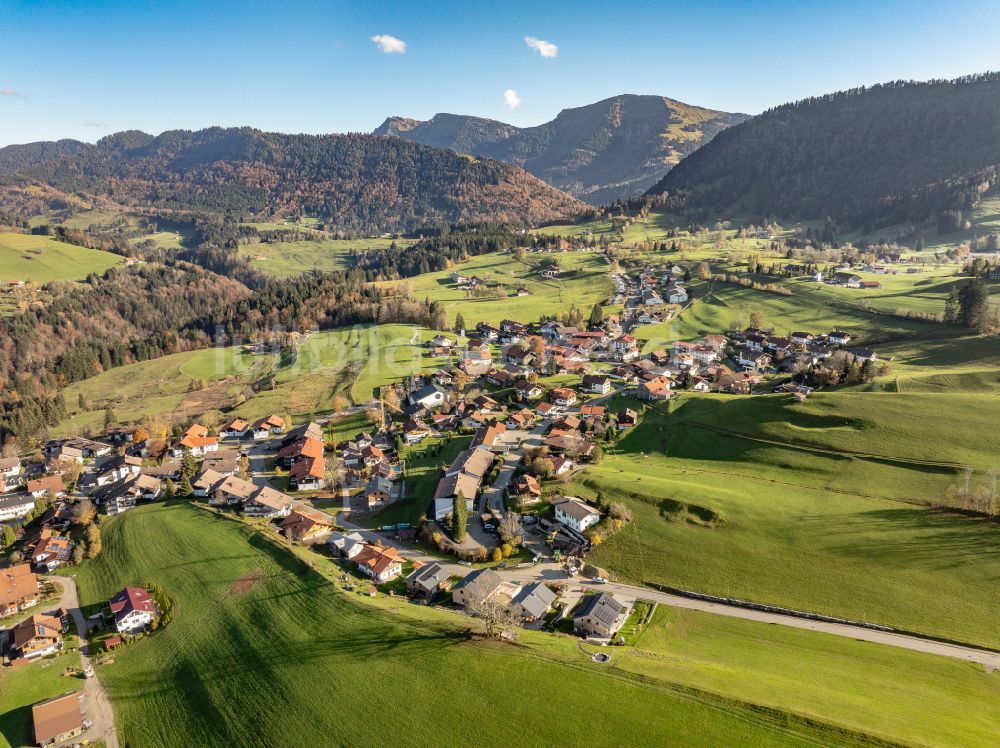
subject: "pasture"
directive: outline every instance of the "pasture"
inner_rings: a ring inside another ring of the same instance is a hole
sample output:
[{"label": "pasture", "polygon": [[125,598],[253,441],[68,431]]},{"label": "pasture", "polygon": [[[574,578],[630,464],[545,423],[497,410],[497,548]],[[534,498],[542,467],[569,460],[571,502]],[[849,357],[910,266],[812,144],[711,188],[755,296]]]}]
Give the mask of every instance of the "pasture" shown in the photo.
[{"label": "pasture", "polygon": [[0,232],[0,282],[23,281],[39,285],[54,281],[74,281],[83,280],[90,274],[102,274],[110,268],[122,263],[124,258],[108,252],[67,244],[46,236]]},{"label": "pasture", "polygon": [[[512,723],[543,744],[592,742],[595,719],[618,740],[637,745],[671,736],[688,745],[747,744],[763,745],[856,744],[863,738],[840,727],[775,710],[760,710],[747,702],[620,670],[603,669],[577,651],[571,640],[526,632],[521,646],[499,645],[467,638],[468,622],[455,615],[382,597],[374,600],[342,591],[331,580],[340,575],[335,564],[305,551],[315,571],[256,529],[178,502],[144,506],[106,522],[103,554],[78,569],[82,605],[100,603],[124,585],[156,581],[175,601],[174,621],[164,629],[120,651],[100,675],[112,697],[122,744],[150,746],[212,746],[337,744],[464,745],[471,739],[492,744],[509,739]],[[544,705],[511,687],[512,679],[546,695]],[[446,729],[428,713],[446,718]],[[551,720],[552,712],[569,718]]]},{"label": "pasture", "polygon": [[57,434],[77,434],[100,430],[106,409],[111,408],[121,422],[146,420],[183,421],[199,418],[208,425],[221,425],[226,413],[254,419],[273,413],[291,416],[297,422],[332,410],[339,397],[346,402],[367,403],[377,396],[378,388],[417,371],[434,372],[443,361],[429,356],[422,343],[436,334],[432,331],[408,325],[386,324],[330,330],[311,335],[296,349],[295,356],[283,359],[276,352],[248,353],[239,348],[217,348],[173,354],[154,360],[115,368],[67,387],[64,392],[69,415],[53,432]]},{"label": "pasture", "polygon": [[325,272],[349,269],[352,265],[352,254],[372,249],[387,248],[394,244],[398,246],[407,246],[413,240],[401,239],[365,238],[352,240],[336,239],[326,239],[244,244],[240,244],[240,253],[250,258],[252,264],[260,270],[279,277],[290,277],[313,271]]},{"label": "pasture", "polygon": [[[470,328],[480,321],[497,324],[504,318],[534,323],[544,315],[565,315],[574,304],[587,316],[594,303],[604,302],[613,290],[613,284],[607,275],[608,265],[600,254],[595,252],[566,252],[550,254],[527,254],[521,262],[511,254],[488,254],[475,257],[448,270],[427,274],[388,284],[406,287],[414,298],[437,300],[446,306],[449,322],[460,312]],[[506,290],[497,298],[477,298],[471,296],[449,278],[453,271],[503,286]],[[540,275],[546,260],[557,260],[563,274],[557,278],[545,278]],[[513,296],[517,288],[524,286],[530,293],[526,296]]]},{"label": "pasture", "polygon": [[786,397],[683,396],[667,416],[662,406],[647,411],[640,426],[625,434],[598,465],[589,467],[566,492],[628,503],[635,521],[595,549],[594,562],[636,583],[651,582],[851,618],[992,646],[1000,646],[994,616],[1000,597],[994,582],[1000,572],[1000,528],[994,523],[936,510],[928,506],[958,479],[959,468],[940,460],[976,460],[979,467],[992,467],[998,439],[985,433],[988,414],[975,421],[976,401],[948,401],[938,407],[957,416],[953,421],[913,416],[930,401],[903,400],[904,394],[841,392],[822,393],[799,406]]}]

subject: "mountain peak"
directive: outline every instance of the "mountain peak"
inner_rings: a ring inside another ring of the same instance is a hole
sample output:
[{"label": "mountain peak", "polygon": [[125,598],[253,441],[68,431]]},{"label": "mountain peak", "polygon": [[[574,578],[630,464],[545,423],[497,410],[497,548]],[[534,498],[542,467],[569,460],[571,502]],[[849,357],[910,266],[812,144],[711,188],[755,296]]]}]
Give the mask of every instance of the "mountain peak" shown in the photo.
[{"label": "mountain peak", "polygon": [[467,115],[440,113],[426,121],[390,116],[374,133],[378,135],[390,135],[441,148],[495,159],[518,165],[552,185],[590,203],[600,205],[644,192],[678,161],[725,128],[747,119],[745,115],[721,112],[687,104],[662,96],[638,94],[620,94],[588,105],[564,109],[551,121],[534,127],[520,128],[495,120]]}]

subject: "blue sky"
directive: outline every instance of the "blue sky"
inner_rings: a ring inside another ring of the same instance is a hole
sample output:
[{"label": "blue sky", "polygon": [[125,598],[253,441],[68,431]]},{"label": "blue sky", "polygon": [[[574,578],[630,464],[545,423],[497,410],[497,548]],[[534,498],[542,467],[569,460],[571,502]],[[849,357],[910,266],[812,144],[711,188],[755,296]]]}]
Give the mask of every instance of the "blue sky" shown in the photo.
[{"label": "blue sky", "polygon": [[[92,141],[117,130],[138,129],[156,133],[169,129],[241,124],[285,132],[369,131],[391,114],[425,118],[442,111],[474,114],[528,126],[549,120],[563,108],[587,104],[620,93],[658,94],[713,108],[752,113],[805,96],[894,79],[948,78],[1000,67],[1000,4],[994,0],[827,2],[800,1],[604,2],[400,2],[373,0],[350,3],[289,0],[262,2],[57,2],[0,0],[0,144],[69,137]],[[405,42],[405,52],[384,52],[371,38],[386,35]],[[547,57],[524,42],[528,36],[557,45],[557,55]]]}]

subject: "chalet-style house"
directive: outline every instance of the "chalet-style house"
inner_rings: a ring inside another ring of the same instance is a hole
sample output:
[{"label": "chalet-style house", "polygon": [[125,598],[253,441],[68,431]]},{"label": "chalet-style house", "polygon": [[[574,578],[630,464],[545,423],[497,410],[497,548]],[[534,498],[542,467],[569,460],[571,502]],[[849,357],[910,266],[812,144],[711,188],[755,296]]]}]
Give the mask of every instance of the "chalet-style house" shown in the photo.
[{"label": "chalet-style house", "polygon": [[581,387],[583,391],[600,395],[605,395],[611,392],[612,386],[610,378],[602,375],[585,375],[582,380]]},{"label": "chalet-style house", "polygon": [[145,588],[133,587],[127,587],[112,597],[109,606],[111,610],[116,629],[119,633],[133,635],[148,630],[154,620],[158,618],[160,613],[155,601]]},{"label": "chalet-style house", "polygon": [[380,584],[388,582],[399,576],[402,572],[403,560],[394,548],[366,545],[350,559],[360,571],[373,579]]},{"label": "chalet-style house", "polygon": [[174,444],[172,448],[173,456],[180,457],[187,453],[197,456],[219,449],[218,438],[210,435],[208,428],[196,423],[190,426]]},{"label": "chalet-style house", "polygon": [[57,498],[65,495],[65,487],[61,476],[57,475],[53,475],[27,481],[26,488],[29,494],[36,499],[44,497]]},{"label": "chalet-style house", "polygon": [[515,500],[520,504],[527,504],[535,502],[541,499],[542,494],[542,490],[536,478],[528,474],[524,474],[516,477],[508,484],[507,491],[509,497]]},{"label": "chalet-style house", "polygon": [[12,650],[18,657],[28,660],[36,659],[59,651],[62,647],[62,624],[59,618],[37,614],[31,616],[10,628],[10,641]]},{"label": "chalet-style house", "polygon": [[570,407],[576,403],[577,399],[576,393],[571,389],[563,387],[556,387],[551,392],[552,402],[556,405],[562,407]]},{"label": "chalet-style house", "polygon": [[288,539],[295,542],[308,543],[316,542],[333,532],[333,523],[327,515],[319,511],[302,509],[294,509],[280,524],[280,529]]},{"label": "chalet-style house", "polygon": [[24,545],[25,556],[29,558],[34,569],[41,573],[50,573],[70,561],[72,555],[73,543],[70,538],[56,534],[44,527],[35,537],[26,541]]},{"label": "chalet-style house", "polygon": [[220,437],[224,439],[241,439],[245,437],[250,427],[250,423],[242,418],[237,417],[230,420],[220,431]]},{"label": "chalet-style house", "polygon": [[637,388],[637,397],[639,400],[652,401],[659,401],[668,400],[671,395],[671,385],[669,379],[661,376],[647,381],[640,381]]},{"label": "chalet-style house", "polygon": [[267,486],[262,486],[243,504],[243,510],[246,515],[252,517],[258,517],[271,519],[281,517],[286,517],[291,513],[292,501],[287,495]]},{"label": "chalet-style house", "polygon": [[265,440],[273,436],[282,434],[286,427],[286,425],[283,418],[273,414],[257,420],[251,428],[252,438],[256,441],[260,441]]},{"label": "chalet-style house", "polygon": [[39,586],[37,578],[27,563],[9,566],[4,569],[0,569],[0,618],[16,614],[31,607],[39,601]]}]

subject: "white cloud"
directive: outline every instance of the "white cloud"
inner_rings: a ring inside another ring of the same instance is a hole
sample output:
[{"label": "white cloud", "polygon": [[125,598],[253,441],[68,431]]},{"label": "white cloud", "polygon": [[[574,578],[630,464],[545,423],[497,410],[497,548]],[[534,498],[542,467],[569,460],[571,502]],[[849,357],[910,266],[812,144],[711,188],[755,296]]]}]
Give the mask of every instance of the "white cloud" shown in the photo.
[{"label": "white cloud", "polygon": [[10,88],[0,88],[0,97],[18,98],[25,99],[28,97],[21,92],[17,90]]},{"label": "white cloud", "polygon": [[530,36],[526,36],[524,40],[527,45],[533,49],[537,50],[543,58],[556,58],[558,55],[558,48],[556,44]]},{"label": "white cloud", "polygon": [[506,89],[503,95],[503,106],[510,109],[515,109],[521,104],[521,100],[517,92],[512,89]]},{"label": "white cloud", "polygon": [[390,54],[394,53],[398,54],[402,54],[406,52],[406,43],[402,40],[390,35],[382,34],[371,37],[371,41],[377,44],[380,49],[383,53]]},{"label": "white cloud", "polygon": [[83,127],[94,128],[107,128],[109,123],[105,123],[93,120],[88,120],[83,123]]}]

